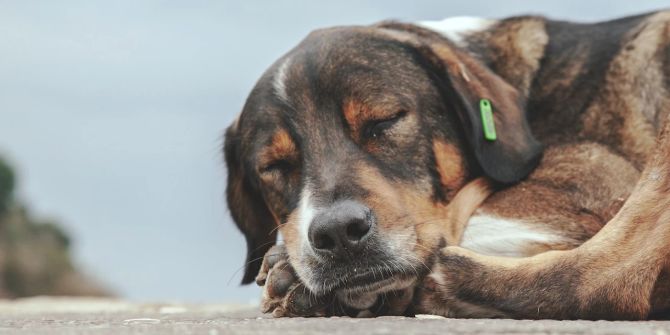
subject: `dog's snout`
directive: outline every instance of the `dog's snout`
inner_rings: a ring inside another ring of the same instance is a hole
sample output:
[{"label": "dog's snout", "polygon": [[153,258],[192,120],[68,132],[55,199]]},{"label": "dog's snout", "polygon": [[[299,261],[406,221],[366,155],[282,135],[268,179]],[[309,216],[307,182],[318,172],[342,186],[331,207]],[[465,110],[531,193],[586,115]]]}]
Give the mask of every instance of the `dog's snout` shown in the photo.
[{"label": "dog's snout", "polygon": [[368,238],[373,228],[374,222],[374,218],[369,208],[356,201],[340,201],[329,208],[322,211],[314,217],[309,228],[309,241],[314,250],[319,253],[327,253],[337,255],[355,254],[363,249]]}]

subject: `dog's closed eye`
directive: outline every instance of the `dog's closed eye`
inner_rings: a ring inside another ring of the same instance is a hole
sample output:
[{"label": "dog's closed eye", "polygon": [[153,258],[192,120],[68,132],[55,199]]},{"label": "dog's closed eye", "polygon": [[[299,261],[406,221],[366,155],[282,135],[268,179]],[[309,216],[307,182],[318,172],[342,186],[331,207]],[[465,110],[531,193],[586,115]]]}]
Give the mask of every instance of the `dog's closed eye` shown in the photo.
[{"label": "dog's closed eye", "polygon": [[276,172],[281,172],[279,173],[285,174],[289,172],[293,169],[293,163],[286,159],[278,159],[267,163],[259,168],[259,172],[262,174],[268,174]]},{"label": "dog's closed eye", "polygon": [[393,126],[407,114],[407,110],[401,110],[389,118],[380,119],[376,120],[371,120],[367,122],[364,128],[363,135],[364,139],[371,140],[379,138],[385,134],[387,130],[391,129]]},{"label": "dog's closed eye", "polygon": [[257,171],[262,176],[283,176],[288,174],[296,168],[298,153],[295,143],[286,130],[280,129],[274,134],[266,147],[262,149],[258,157],[258,162]]}]

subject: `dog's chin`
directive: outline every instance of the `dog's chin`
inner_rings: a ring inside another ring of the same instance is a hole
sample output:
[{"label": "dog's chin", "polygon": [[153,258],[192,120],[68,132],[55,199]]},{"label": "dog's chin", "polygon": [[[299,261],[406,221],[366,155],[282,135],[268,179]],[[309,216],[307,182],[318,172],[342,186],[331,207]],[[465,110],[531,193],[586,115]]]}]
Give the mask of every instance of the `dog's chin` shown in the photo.
[{"label": "dog's chin", "polygon": [[404,289],[412,283],[416,281],[416,277],[403,274],[393,274],[386,278],[380,279],[372,278],[365,276],[358,280],[352,280],[350,284],[343,285],[335,290],[338,292],[342,292],[349,295],[371,293],[382,293],[395,290]]},{"label": "dog's chin", "polygon": [[325,294],[335,292],[337,296],[343,300],[352,302],[352,307],[359,307],[360,303],[353,303],[358,300],[368,301],[373,300],[380,294],[392,291],[402,290],[414,285],[418,278],[415,272],[392,269],[387,269],[375,268],[364,271],[357,269],[352,269],[338,275],[325,275],[312,277],[312,283],[305,283],[308,288],[313,292],[317,294]]},{"label": "dog's chin", "polygon": [[360,286],[344,287],[336,291],[338,299],[347,305],[354,308],[363,309],[369,308],[376,303],[380,295],[388,292],[404,290],[415,285],[417,278],[414,276],[394,276],[386,279],[368,283]]}]

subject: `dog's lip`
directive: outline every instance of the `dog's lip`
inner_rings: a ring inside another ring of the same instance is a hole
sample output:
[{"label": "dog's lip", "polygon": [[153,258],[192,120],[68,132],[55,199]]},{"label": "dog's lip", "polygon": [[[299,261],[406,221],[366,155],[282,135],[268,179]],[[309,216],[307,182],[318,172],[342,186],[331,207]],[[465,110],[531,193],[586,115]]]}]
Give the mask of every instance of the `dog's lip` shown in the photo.
[{"label": "dog's lip", "polygon": [[391,285],[396,282],[396,279],[393,277],[383,279],[354,285],[348,285],[340,287],[339,290],[344,292],[348,294],[357,293],[361,293],[372,292],[377,291],[383,288]]},{"label": "dog's lip", "polygon": [[389,286],[393,286],[400,281],[407,281],[411,276],[404,272],[398,270],[375,268],[362,271],[358,268],[352,270],[352,273],[340,280],[334,289],[348,293],[361,293],[377,291]]}]

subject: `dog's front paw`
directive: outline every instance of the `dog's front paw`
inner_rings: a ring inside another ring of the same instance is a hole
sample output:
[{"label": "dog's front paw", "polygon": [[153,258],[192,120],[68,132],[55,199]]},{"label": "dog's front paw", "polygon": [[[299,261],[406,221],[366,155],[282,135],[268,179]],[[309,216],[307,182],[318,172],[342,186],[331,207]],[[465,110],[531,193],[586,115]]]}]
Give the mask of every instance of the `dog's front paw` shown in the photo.
[{"label": "dog's front paw", "polygon": [[261,306],[262,313],[271,313],[275,317],[302,316],[302,317],[315,316],[325,316],[328,302],[332,301],[332,296],[318,296],[309,291],[300,280],[289,262],[287,253],[283,245],[278,245],[271,248],[265,256],[259,273],[256,279],[257,284],[263,287]]},{"label": "dog's front paw", "polygon": [[331,316],[368,317],[386,315],[403,315],[411,303],[413,295],[413,286],[389,292],[364,294],[344,294],[340,292],[333,292],[318,295],[310,291],[301,281],[289,261],[288,253],[283,245],[272,246],[264,257],[262,265],[256,280],[257,284],[262,287],[261,309],[263,313],[271,313],[275,317],[298,317]]}]

